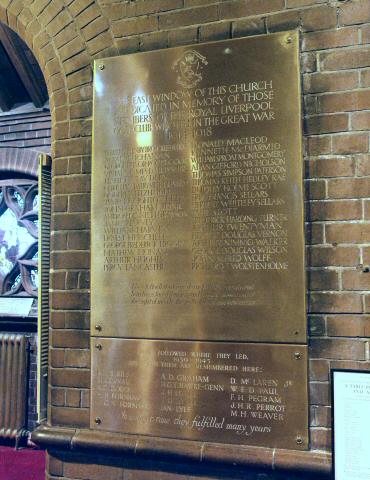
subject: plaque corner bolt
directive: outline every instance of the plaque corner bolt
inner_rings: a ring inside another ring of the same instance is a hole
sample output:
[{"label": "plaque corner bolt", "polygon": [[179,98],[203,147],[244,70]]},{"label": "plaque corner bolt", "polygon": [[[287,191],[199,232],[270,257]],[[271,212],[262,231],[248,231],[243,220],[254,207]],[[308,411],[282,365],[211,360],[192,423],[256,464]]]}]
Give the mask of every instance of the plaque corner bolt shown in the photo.
[{"label": "plaque corner bolt", "polygon": [[102,331],[102,326],[100,324],[96,324],[98,325],[95,325],[95,330],[100,331],[98,332]]},{"label": "plaque corner bolt", "polygon": [[100,425],[102,422],[101,418],[97,417],[96,417],[94,421],[96,425]]},{"label": "plaque corner bolt", "polygon": [[96,349],[98,350],[102,350],[102,345],[98,343],[98,344],[95,345]]},{"label": "plaque corner bolt", "polygon": [[294,353],[294,357],[296,360],[300,360],[302,356],[300,352],[296,352]]},{"label": "plaque corner bolt", "polygon": [[290,36],[289,36],[286,41],[288,44],[292,43],[293,41],[292,37]]},{"label": "plaque corner bolt", "polygon": [[358,264],[356,268],[363,273],[369,273],[370,271],[370,267],[369,265],[359,264]]},{"label": "plaque corner bolt", "polygon": [[301,436],[297,436],[296,439],[296,444],[298,445],[302,445],[303,443],[303,438]]},{"label": "plaque corner bolt", "polygon": [[99,70],[104,70],[105,69],[105,65],[103,64],[99,64],[98,66]]}]

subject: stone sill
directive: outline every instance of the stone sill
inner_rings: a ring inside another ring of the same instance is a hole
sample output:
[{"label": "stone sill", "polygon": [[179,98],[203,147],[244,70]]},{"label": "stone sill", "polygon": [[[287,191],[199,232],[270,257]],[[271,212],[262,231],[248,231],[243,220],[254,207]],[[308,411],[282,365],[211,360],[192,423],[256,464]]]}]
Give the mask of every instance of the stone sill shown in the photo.
[{"label": "stone sill", "polygon": [[175,461],[209,464],[222,464],[226,466],[243,468],[248,467],[259,468],[270,471],[278,471],[302,473],[315,473],[329,476],[332,471],[331,453],[322,451],[304,451],[288,450],[273,448],[207,443],[192,441],[122,434],[84,429],[72,429],[43,424],[33,432],[32,439],[38,446],[49,449],[67,450],[79,453],[102,453],[108,455],[126,455],[139,460],[143,458],[160,461]]}]

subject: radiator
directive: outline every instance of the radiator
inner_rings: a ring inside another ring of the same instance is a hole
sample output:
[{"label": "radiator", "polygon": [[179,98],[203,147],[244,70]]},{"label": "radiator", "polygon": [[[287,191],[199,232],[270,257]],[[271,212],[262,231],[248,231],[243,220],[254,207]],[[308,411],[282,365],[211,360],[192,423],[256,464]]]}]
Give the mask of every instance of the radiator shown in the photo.
[{"label": "radiator", "polygon": [[28,345],[28,340],[25,335],[15,334],[0,334],[0,437],[8,439],[15,439],[17,448],[21,438],[28,434],[26,428],[27,402]]}]

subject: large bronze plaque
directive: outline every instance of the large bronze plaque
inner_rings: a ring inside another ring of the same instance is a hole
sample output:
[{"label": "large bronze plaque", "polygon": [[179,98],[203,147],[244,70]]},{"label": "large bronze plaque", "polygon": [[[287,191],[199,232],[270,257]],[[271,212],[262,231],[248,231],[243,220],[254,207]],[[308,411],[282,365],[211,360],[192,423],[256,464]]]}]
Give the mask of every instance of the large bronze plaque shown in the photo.
[{"label": "large bronze plaque", "polygon": [[299,345],[279,345],[203,342],[109,339],[92,339],[92,353],[91,427],[103,430],[186,439],[298,449],[306,449],[308,445],[307,378],[307,347]]},{"label": "large bronze plaque", "polygon": [[95,65],[94,94],[94,141],[92,187],[92,327],[96,335],[115,337],[288,342],[304,343],[306,339],[301,136],[301,122],[297,32],[288,32],[271,35],[211,43],[98,60]]}]

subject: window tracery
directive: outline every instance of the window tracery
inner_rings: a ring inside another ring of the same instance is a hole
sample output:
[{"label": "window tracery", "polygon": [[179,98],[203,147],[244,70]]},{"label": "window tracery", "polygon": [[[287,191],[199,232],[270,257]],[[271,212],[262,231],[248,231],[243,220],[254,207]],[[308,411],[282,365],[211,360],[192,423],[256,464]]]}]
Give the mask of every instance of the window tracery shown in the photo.
[{"label": "window tracery", "polygon": [[36,180],[18,179],[14,180],[0,180],[0,296],[28,296],[37,297],[38,279],[38,184]]}]

